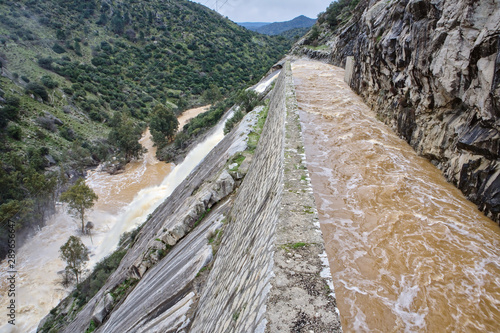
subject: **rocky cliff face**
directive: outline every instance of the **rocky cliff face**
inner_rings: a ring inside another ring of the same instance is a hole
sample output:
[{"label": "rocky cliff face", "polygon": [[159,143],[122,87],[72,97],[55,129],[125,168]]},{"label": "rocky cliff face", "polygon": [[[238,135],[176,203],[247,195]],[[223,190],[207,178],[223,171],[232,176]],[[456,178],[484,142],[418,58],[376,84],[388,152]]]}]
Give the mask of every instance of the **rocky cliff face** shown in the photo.
[{"label": "rocky cliff face", "polygon": [[[496,0],[389,0],[373,1],[361,0],[351,19],[334,33],[328,31],[327,22],[323,23],[319,42],[329,45],[329,62],[344,68],[347,56],[355,57],[350,85],[379,115],[380,119],[389,125],[411,144],[418,153],[428,158],[443,171],[448,180],[456,184],[471,201],[475,202],[484,213],[495,220],[500,222],[500,41],[500,2]],[[303,53],[304,47],[299,43],[294,50]],[[307,36],[302,43],[308,44]]]}]

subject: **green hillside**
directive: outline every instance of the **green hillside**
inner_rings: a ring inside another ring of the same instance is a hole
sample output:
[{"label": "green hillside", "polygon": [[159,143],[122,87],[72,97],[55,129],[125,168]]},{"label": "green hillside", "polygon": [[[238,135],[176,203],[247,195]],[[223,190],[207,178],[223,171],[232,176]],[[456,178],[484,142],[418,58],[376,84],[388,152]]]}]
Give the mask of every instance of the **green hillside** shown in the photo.
[{"label": "green hillside", "polygon": [[281,36],[294,42],[296,41],[305,35],[310,29],[311,28],[295,28],[280,33],[279,36]]},{"label": "green hillside", "polygon": [[[0,63],[2,74],[0,78],[0,155],[1,159],[0,180],[0,254],[5,253],[6,221],[11,217],[20,231],[42,223],[54,201],[56,192],[62,188],[69,175],[79,175],[87,168],[114,156],[119,158],[130,157],[128,146],[119,139],[126,132],[129,139],[136,142],[149,120],[152,109],[160,103],[178,113],[189,107],[231,96],[235,92],[260,78],[289,48],[289,42],[283,38],[265,36],[248,31],[216,13],[198,4],[183,0],[122,0],[0,0]],[[219,118],[221,110],[214,108]]]}]

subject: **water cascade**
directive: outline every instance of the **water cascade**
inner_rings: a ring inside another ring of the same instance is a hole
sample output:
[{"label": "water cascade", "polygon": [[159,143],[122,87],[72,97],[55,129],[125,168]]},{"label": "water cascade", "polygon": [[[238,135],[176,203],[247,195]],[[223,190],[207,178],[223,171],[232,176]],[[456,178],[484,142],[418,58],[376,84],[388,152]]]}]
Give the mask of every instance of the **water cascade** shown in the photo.
[{"label": "water cascade", "polygon": [[[117,245],[121,234],[133,229],[146,220],[147,216],[169,195],[223,137],[224,122],[220,122],[204,140],[192,149],[181,164],[175,166],[158,161],[155,157],[155,150],[148,130],[143,136],[140,142],[148,151],[141,160],[129,163],[121,174],[113,175],[98,170],[89,172],[86,182],[100,197],[88,219],[96,224],[91,239],[83,235],[82,240],[91,252],[89,268],[111,253]],[[71,235],[79,235],[79,227],[72,217],[68,215],[64,206],[59,205],[57,214],[51,217],[45,226],[23,246],[17,250],[18,279],[16,283],[17,293],[17,307],[16,326],[6,324],[5,318],[0,321],[0,332],[27,332],[34,331],[40,320],[70,292],[73,287],[65,288],[61,285],[61,275],[57,273],[64,270],[65,264],[59,257],[59,249]],[[6,308],[8,300],[6,294],[7,263],[2,261],[0,276],[0,288],[1,292],[0,307]],[[179,119],[181,128],[187,120],[207,110],[208,106],[186,111]]]}]

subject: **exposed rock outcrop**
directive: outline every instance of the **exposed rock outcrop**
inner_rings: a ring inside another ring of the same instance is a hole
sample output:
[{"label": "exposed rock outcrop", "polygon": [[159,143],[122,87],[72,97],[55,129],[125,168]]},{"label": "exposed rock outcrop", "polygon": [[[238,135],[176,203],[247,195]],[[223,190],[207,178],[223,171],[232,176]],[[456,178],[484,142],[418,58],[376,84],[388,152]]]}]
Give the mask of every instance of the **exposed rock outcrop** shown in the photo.
[{"label": "exposed rock outcrop", "polygon": [[104,297],[96,306],[92,315],[92,319],[96,325],[100,325],[103,321],[106,316],[108,315],[112,308],[113,302],[114,301],[112,296],[108,293],[104,296]]},{"label": "exposed rock outcrop", "polygon": [[224,169],[215,180],[204,183],[196,193],[184,201],[181,207],[173,214],[165,218],[165,223],[162,229],[158,230],[157,234],[152,237],[144,252],[144,256],[139,256],[131,269],[133,277],[140,279],[147,270],[161,259],[163,253],[173,246],[189,232],[193,229],[196,225],[214,205],[232,193],[235,188],[235,182],[228,172]]},{"label": "exposed rock outcrop", "polygon": [[[500,2],[493,0],[476,1],[466,0],[424,0],[378,1],[361,0],[350,21],[331,36],[324,32],[322,42],[331,46],[329,62],[344,68],[348,56],[355,57],[350,86],[379,114],[380,118],[394,129],[422,155],[428,158],[443,171],[448,180],[457,185],[471,201],[475,202],[484,213],[496,221],[500,220],[500,64]],[[324,22],[323,31],[327,30]]]}]

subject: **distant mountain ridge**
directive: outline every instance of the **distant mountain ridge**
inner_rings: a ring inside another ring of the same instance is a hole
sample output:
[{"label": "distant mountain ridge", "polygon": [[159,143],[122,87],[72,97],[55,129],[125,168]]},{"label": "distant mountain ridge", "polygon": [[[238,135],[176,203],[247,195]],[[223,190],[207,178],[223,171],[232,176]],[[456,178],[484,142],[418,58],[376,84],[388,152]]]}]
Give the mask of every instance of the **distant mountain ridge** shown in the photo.
[{"label": "distant mountain ridge", "polygon": [[312,19],[305,16],[301,15],[289,21],[281,22],[268,23],[268,24],[261,22],[251,22],[237,23],[242,26],[250,30],[258,32],[262,34],[271,35],[278,35],[284,32],[292,29],[303,28],[307,29],[313,26],[317,19]]},{"label": "distant mountain ridge", "polygon": [[271,24],[271,22],[241,22],[236,24],[244,27],[249,30],[254,31],[257,29],[267,25]]}]

